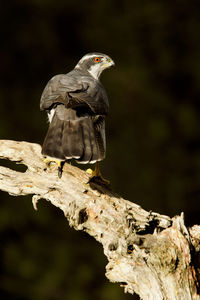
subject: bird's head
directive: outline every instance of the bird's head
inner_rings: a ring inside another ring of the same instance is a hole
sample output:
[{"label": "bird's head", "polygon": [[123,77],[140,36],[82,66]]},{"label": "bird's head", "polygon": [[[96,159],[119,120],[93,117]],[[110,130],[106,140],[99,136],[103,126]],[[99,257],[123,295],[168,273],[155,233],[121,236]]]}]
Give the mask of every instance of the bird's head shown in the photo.
[{"label": "bird's head", "polygon": [[75,68],[76,68],[87,71],[88,72],[96,79],[98,79],[100,76],[102,72],[102,71],[115,65],[114,61],[107,55],[100,53],[89,53],[82,57],[80,61],[78,63]]}]

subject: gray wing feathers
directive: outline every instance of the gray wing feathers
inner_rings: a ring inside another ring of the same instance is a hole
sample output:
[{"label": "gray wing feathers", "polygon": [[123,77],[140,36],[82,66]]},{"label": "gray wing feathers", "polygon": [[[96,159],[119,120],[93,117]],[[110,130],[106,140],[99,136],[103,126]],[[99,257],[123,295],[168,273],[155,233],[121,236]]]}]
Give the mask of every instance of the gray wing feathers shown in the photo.
[{"label": "gray wing feathers", "polygon": [[94,114],[106,115],[108,114],[109,106],[107,96],[105,91],[102,85],[99,83],[91,81],[91,82],[86,83],[83,85],[83,89],[78,91],[69,92],[69,96],[71,97],[72,106],[73,108],[73,103],[79,102],[89,107]]},{"label": "gray wing feathers", "polygon": [[71,92],[82,89],[82,85],[76,80],[72,77],[65,74],[60,74],[62,75],[57,75],[52,78],[47,84],[42,94],[40,102],[40,109],[43,110],[49,109],[51,108],[53,104],[60,103],[66,105],[68,104],[68,93]]},{"label": "gray wing feathers", "polygon": [[47,84],[42,94],[40,102],[40,110],[46,110],[51,109],[53,105],[62,104],[69,108],[73,108],[79,106],[85,106],[89,107],[94,114],[102,114],[107,115],[109,106],[106,93],[101,83],[94,80],[87,76],[77,76],[76,73],[71,72],[67,74],[55,75]]}]

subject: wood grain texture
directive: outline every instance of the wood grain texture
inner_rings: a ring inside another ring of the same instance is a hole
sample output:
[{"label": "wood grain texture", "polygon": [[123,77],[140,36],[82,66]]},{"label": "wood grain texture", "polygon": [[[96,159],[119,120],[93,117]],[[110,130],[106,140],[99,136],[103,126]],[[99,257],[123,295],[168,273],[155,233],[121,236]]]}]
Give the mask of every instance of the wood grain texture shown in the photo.
[{"label": "wood grain texture", "polygon": [[62,178],[58,178],[56,165],[52,163],[50,167],[45,166],[41,153],[41,145],[7,140],[0,140],[0,158],[10,160],[27,166],[27,170],[23,173],[0,165],[0,189],[15,196],[32,194],[34,208],[36,209],[38,199],[45,199],[62,210],[70,225],[76,229],[85,231],[102,244],[104,253],[109,261],[106,267],[106,277],[113,282],[119,282],[126,292],[132,293],[136,292],[142,299],[150,299],[154,300],[161,299],[171,300],[175,299],[179,300],[200,299],[199,293],[200,261],[200,226],[196,225],[189,229],[185,228],[183,215],[172,218],[152,212],[147,212],[138,205],[122,198],[106,187],[95,183],[88,184],[89,176],[86,172],[66,163],[64,167]]}]

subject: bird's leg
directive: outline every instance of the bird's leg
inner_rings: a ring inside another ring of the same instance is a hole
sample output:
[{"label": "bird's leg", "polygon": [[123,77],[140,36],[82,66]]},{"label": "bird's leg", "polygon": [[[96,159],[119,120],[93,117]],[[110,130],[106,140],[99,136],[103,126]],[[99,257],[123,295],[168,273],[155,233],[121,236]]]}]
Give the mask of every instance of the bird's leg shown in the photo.
[{"label": "bird's leg", "polygon": [[51,158],[48,158],[48,157],[44,159],[44,164],[45,162],[48,166],[53,162],[55,162],[57,164],[58,168],[58,177],[60,178],[62,177],[62,173],[64,164],[64,161]]},{"label": "bird's leg", "polygon": [[105,179],[102,175],[100,170],[99,163],[97,160],[94,171],[90,170],[92,169],[87,169],[86,172],[92,175],[92,176],[89,181],[90,182],[97,180],[97,181],[100,180],[103,184],[108,185],[110,184],[110,181]]},{"label": "bird's leg", "polygon": [[102,177],[102,175],[100,171],[99,162],[97,161],[95,165],[95,168],[93,176],[96,177]]},{"label": "bird's leg", "polygon": [[62,176],[63,169],[64,163],[64,161],[58,161],[57,166],[58,164],[58,177],[61,178]]}]

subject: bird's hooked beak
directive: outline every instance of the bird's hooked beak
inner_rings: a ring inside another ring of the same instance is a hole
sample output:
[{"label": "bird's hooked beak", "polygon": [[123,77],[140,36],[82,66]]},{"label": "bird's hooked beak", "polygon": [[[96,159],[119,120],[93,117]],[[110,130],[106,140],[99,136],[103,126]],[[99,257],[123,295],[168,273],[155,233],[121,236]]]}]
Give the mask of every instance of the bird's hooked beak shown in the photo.
[{"label": "bird's hooked beak", "polygon": [[108,68],[115,66],[115,65],[114,61],[110,58],[105,59],[107,60],[102,64],[103,71],[104,70]]},{"label": "bird's hooked beak", "polygon": [[110,58],[109,57],[108,62],[109,67],[114,67],[115,65],[114,61]]},{"label": "bird's hooked beak", "polygon": [[112,68],[113,67],[115,66],[115,65],[114,61],[110,58],[109,58],[108,62]]}]

